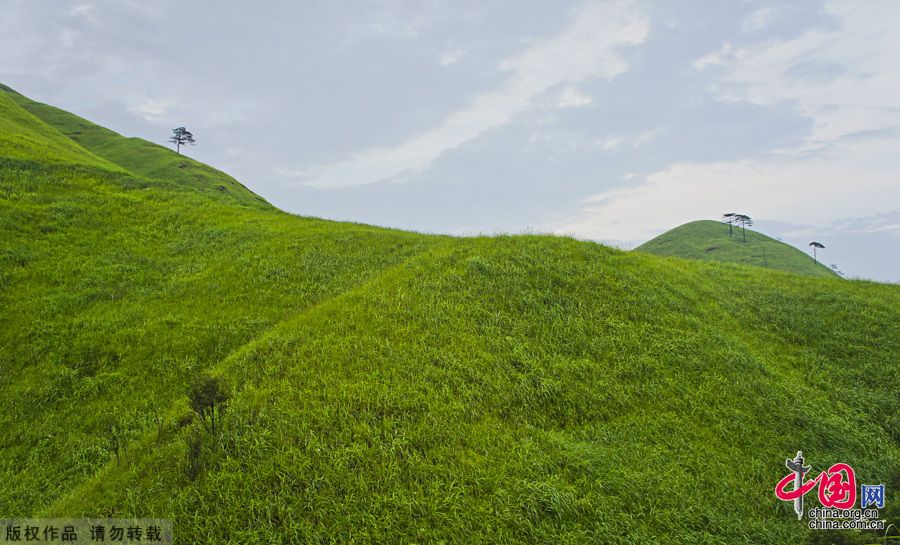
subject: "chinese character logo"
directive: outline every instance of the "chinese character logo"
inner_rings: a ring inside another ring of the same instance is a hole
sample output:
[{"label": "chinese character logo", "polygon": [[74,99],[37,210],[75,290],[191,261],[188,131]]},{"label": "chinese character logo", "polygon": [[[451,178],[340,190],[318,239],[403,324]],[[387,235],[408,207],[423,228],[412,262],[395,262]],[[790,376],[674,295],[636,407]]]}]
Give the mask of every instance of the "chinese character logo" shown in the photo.
[{"label": "chinese character logo", "polygon": [[882,509],[884,507],[885,499],[884,490],[885,486],[884,484],[876,485],[867,485],[863,484],[860,491],[861,501],[861,508],[865,509],[867,507],[874,504],[878,509]]},{"label": "chinese character logo", "polygon": [[[835,464],[820,473],[816,478],[804,481],[804,476],[810,471],[810,466],[804,466],[802,452],[798,451],[797,455],[794,460],[786,459],[786,467],[792,471],[778,483],[775,490],[776,496],[783,501],[793,501],[794,510],[800,520],[803,515],[803,498],[805,494],[818,486],[818,498],[823,507],[831,507],[845,510],[850,509],[856,504],[856,479],[854,471],[849,465],[842,463]],[[868,493],[874,495],[878,492],[869,492],[865,487],[863,494]],[[883,505],[883,486],[880,500]],[[787,489],[789,485],[793,485],[791,490]]]}]

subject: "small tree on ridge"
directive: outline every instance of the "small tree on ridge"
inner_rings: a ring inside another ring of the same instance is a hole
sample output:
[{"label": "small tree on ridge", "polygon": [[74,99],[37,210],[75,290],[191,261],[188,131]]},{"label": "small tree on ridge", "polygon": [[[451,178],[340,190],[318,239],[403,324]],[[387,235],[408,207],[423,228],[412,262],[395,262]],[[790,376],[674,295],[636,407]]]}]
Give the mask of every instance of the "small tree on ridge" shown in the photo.
[{"label": "small tree on ridge", "polygon": [[208,432],[215,433],[217,421],[221,429],[222,412],[229,396],[222,383],[219,379],[214,377],[205,376],[196,378],[189,387],[188,396],[191,407],[200,418],[203,426]]},{"label": "small tree on ridge", "polygon": [[818,263],[817,262],[817,255],[816,250],[819,249],[825,249],[825,246],[818,242],[814,241],[809,243],[809,246],[813,248],[814,262]]},{"label": "small tree on ridge", "polygon": [[180,127],[173,129],[173,136],[169,138],[169,142],[176,144],[176,153],[180,154],[180,146],[189,144],[194,145],[195,141],[193,134],[184,127]]},{"label": "small tree on ridge", "polygon": [[737,214],[732,212],[733,213],[726,213],[722,215],[724,222],[728,224],[729,228],[729,238],[732,238],[733,232],[733,225],[737,222],[736,218]]},{"label": "small tree on ridge", "polygon": [[745,243],[746,241],[746,227],[754,225],[751,217],[747,215],[743,214],[734,214],[734,217],[737,223],[741,225],[742,229],[742,238]]}]

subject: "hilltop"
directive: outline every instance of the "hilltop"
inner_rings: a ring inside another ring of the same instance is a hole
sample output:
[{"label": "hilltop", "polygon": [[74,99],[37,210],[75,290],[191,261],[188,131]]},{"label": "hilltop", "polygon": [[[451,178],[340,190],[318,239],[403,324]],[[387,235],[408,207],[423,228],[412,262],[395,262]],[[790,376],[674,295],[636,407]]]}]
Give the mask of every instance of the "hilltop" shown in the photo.
[{"label": "hilltop", "polygon": [[[801,449],[818,470],[840,461],[851,463],[865,482],[896,483],[900,477],[897,358],[900,353],[900,287],[719,263],[669,259],[556,236],[444,237],[294,216],[277,210],[225,174],[154,144],[128,138],[12,92],[0,91],[0,425],[0,516],[154,516],[174,519],[176,538],[183,543],[355,542],[360,543],[801,543],[811,534],[772,490],[785,473],[784,459]],[[188,385],[199,375],[220,378],[230,395],[220,432],[206,432],[187,401]]]},{"label": "hilltop", "polygon": [[[190,187],[192,191],[228,197],[228,199],[247,206],[272,206],[232,177],[184,155],[175,154],[169,149],[139,138],[126,138],[114,132],[61,109],[34,101],[6,86],[0,86],[0,93],[6,91],[6,97],[16,104],[43,123],[31,127],[32,132],[39,132],[69,152],[73,147],[78,149],[78,158],[75,162],[96,164],[108,167],[112,165],[136,176]],[[50,154],[42,149],[32,148],[43,161],[61,154]],[[2,111],[7,116],[12,110],[8,101]],[[11,131],[12,134],[23,135],[26,131]],[[17,112],[16,117],[25,115]],[[72,162],[72,156],[65,157]]]},{"label": "hilltop", "polygon": [[814,276],[829,277],[837,277],[836,273],[821,263],[816,263],[811,256],[790,245],[749,229],[743,234],[741,227],[736,227],[730,237],[728,224],[709,220],[701,220],[688,223],[670,230],[650,240],[635,249],[639,251],[661,256],[671,256],[699,260],[743,264]]}]

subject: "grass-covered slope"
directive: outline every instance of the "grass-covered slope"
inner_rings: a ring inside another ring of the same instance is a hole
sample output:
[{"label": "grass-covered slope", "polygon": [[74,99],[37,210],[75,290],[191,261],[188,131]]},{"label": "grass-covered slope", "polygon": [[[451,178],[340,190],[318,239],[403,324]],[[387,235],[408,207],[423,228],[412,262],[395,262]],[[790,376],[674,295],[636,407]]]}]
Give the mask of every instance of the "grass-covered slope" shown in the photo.
[{"label": "grass-covered slope", "polygon": [[101,167],[116,170],[114,165],[91,154],[16,104],[11,98],[15,93],[0,85],[0,147],[4,157],[9,158],[39,161],[45,164],[57,164],[62,163]]},{"label": "grass-covered slope", "polygon": [[[660,257],[556,237],[445,238],[295,217],[190,185],[99,166],[42,163],[7,156],[0,147],[0,428],[0,515],[155,516],[172,518],[181,543],[803,543],[812,534],[773,493],[786,457],[801,449],[817,471],[839,460],[851,463],[865,482],[896,482],[900,469],[899,375],[900,287]],[[219,432],[207,432],[188,407],[187,385],[199,373],[221,378],[231,395]],[[124,443],[118,462],[109,443],[112,436]]]},{"label": "grass-covered slope", "polygon": [[[438,239],[397,231],[293,217],[271,207],[240,206],[232,197],[192,186],[189,181],[168,182],[139,177],[115,168],[95,168],[93,156],[82,149],[83,164],[27,161],[6,156],[4,147],[0,151],[0,431],[0,513],[27,513],[52,500],[107,463],[106,435],[112,425],[129,437],[183,396],[186,381],[275,324],[357,284],[421,251]],[[0,92],[0,105],[17,108]]]},{"label": "grass-covered slope", "polygon": [[806,532],[771,490],[784,473],[783,458],[800,448],[821,468],[839,460],[853,460],[861,474],[886,480],[898,467],[895,366],[898,295],[891,287],[811,280],[787,274],[737,272],[732,268],[700,265],[675,268],[651,257],[617,252],[592,244],[543,236],[464,240],[432,250],[354,290],[294,318],[217,365],[213,372],[231,384],[234,394],[223,433],[202,436],[203,476],[191,482],[184,443],[191,431],[171,432],[158,448],[153,431],[145,434],[142,452],[119,466],[111,464],[46,513],[167,513],[179,521],[190,542],[329,542],[353,538],[358,542],[559,543],[798,543]]},{"label": "grass-covered slope", "polygon": [[821,263],[816,263],[811,257],[795,247],[749,229],[744,233],[741,228],[735,227],[733,233],[730,237],[728,224],[709,220],[702,220],[688,223],[670,230],[639,246],[636,250],[661,256],[671,256],[692,259],[752,265],[801,274],[826,277],[837,277],[836,273]]},{"label": "grass-covered slope", "polygon": [[34,101],[5,86],[7,97],[63,135],[68,144],[76,143],[94,154],[139,176],[156,180],[164,180],[192,187],[194,191],[225,195],[242,204],[254,206],[270,206],[262,198],[256,195],[232,177],[186,156],[173,153],[170,149],[139,138],[126,138],[114,132],[61,109]]}]

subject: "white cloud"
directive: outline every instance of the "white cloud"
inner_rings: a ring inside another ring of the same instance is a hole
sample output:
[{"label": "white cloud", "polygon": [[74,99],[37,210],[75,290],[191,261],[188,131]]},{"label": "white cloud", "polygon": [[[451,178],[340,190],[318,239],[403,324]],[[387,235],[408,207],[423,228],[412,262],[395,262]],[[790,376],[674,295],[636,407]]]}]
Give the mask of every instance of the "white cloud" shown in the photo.
[{"label": "white cloud", "polygon": [[624,138],[613,136],[603,138],[598,138],[594,140],[595,143],[600,150],[608,152],[613,151],[621,147],[624,142]]},{"label": "white cloud", "polygon": [[63,28],[58,31],[58,36],[60,47],[63,49],[72,49],[77,47],[81,34],[80,32],[67,28]]},{"label": "white cloud", "polygon": [[536,98],[544,92],[561,85],[574,85],[587,78],[598,77],[612,79],[629,68],[619,51],[622,46],[641,43],[647,35],[648,23],[646,15],[624,2],[590,3],[578,12],[571,26],[561,34],[551,39],[537,42],[518,56],[501,63],[500,70],[510,75],[505,84],[494,90],[477,96],[465,107],[448,115],[440,124],[393,146],[369,148],[353,154],[345,160],[308,171],[294,173],[304,184],[322,187],[338,187],[364,184],[392,178],[407,172],[423,169],[444,152],[453,149],[495,127],[506,124],[519,114],[533,107]]},{"label": "white cloud", "polygon": [[772,7],[762,7],[753,12],[742,20],[741,27],[743,32],[751,32],[763,29],[769,25],[774,18],[775,13]]},{"label": "white cloud", "polygon": [[703,57],[694,64],[700,69],[716,67],[723,71],[722,81],[717,90],[723,101],[744,101],[760,105],[791,104],[802,114],[814,119],[815,127],[808,141],[812,144],[826,143],[855,132],[895,127],[900,124],[900,66],[896,55],[900,48],[900,34],[897,30],[897,22],[900,18],[900,3],[889,1],[856,3],[831,3],[827,10],[840,21],[840,28],[832,31],[810,31],[793,40],[772,42],[738,49],[727,44],[718,52]]},{"label": "white cloud", "polygon": [[574,107],[578,107],[588,105],[593,102],[592,98],[580,91],[575,86],[568,86],[560,94],[557,103],[557,107],[563,108]]},{"label": "white cloud", "polygon": [[80,18],[94,25],[98,24],[99,20],[97,16],[97,12],[96,5],[90,2],[86,2],[75,6],[68,11],[71,16]]},{"label": "white cloud", "polygon": [[177,99],[168,94],[162,98],[140,98],[128,104],[127,108],[130,113],[156,126],[163,126],[177,124],[187,124],[192,127],[201,126],[208,130],[213,129],[220,130],[224,127],[247,124],[262,113],[265,109],[258,103],[245,100],[228,100],[221,97],[215,108],[210,108],[207,101],[212,92],[202,93],[197,96]]},{"label": "white cloud", "polygon": [[887,232],[891,234],[896,236],[900,236],[900,224],[890,224],[870,228],[864,231],[866,233]]},{"label": "white cloud", "polygon": [[374,35],[386,36],[393,39],[408,40],[414,39],[419,36],[423,29],[431,20],[432,15],[425,9],[413,16],[403,17],[389,11],[380,11],[371,18],[360,22],[353,23],[350,28],[351,41],[359,36]]},{"label": "white cloud", "polygon": [[[888,182],[896,179],[896,161],[897,147],[894,142],[884,140],[879,142],[862,142],[822,155],[788,156],[777,154],[764,159],[709,163],[680,163],[648,176],[636,187],[616,189],[586,198],[578,214],[553,226],[553,231],[606,240],[645,240],[662,231],[692,220],[717,217],[725,211],[738,210],[755,216],[809,224],[818,224],[849,216],[861,216],[892,211],[900,206],[900,184]],[[872,195],[881,195],[880,202],[873,202]]]},{"label": "white cloud", "polygon": [[467,54],[467,50],[462,48],[457,48],[446,52],[442,55],[439,61],[442,66],[449,66],[455,64],[461,60]]},{"label": "white cloud", "polygon": [[649,144],[654,141],[657,137],[665,132],[666,128],[658,128],[647,131],[641,133],[636,136],[633,142],[633,147],[638,148]]},{"label": "white cloud", "polygon": [[167,99],[144,99],[128,108],[131,113],[139,116],[147,121],[153,122],[163,120],[168,112],[174,101]]},{"label": "white cloud", "polygon": [[900,17],[900,2],[865,2],[854,5],[830,4],[827,9],[841,22],[837,30],[808,32],[795,39],[743,47],[726,46],[695,61],[698,69],[718,70],[721,77],[715,89],[725,102],[747,102],[762,106],[789,105],[814,122],[810,134],[801,142],[761,157],[706,163],[679,163],[645,177],[642,184],[586,199],[579,213],[554,226],[554,230],[602,239],[634,240],[647,238],[669,228],[694,219],[715,217],[727,210],[740,210],[755,216],[819,225],[845,217],[870,215],[900,209],[900,184],[896,183],[900,165],[900,142],[895,129],[900,126],[900,64],[896,62],[896,52],[900,50],[900,34],[894,29]]}]

